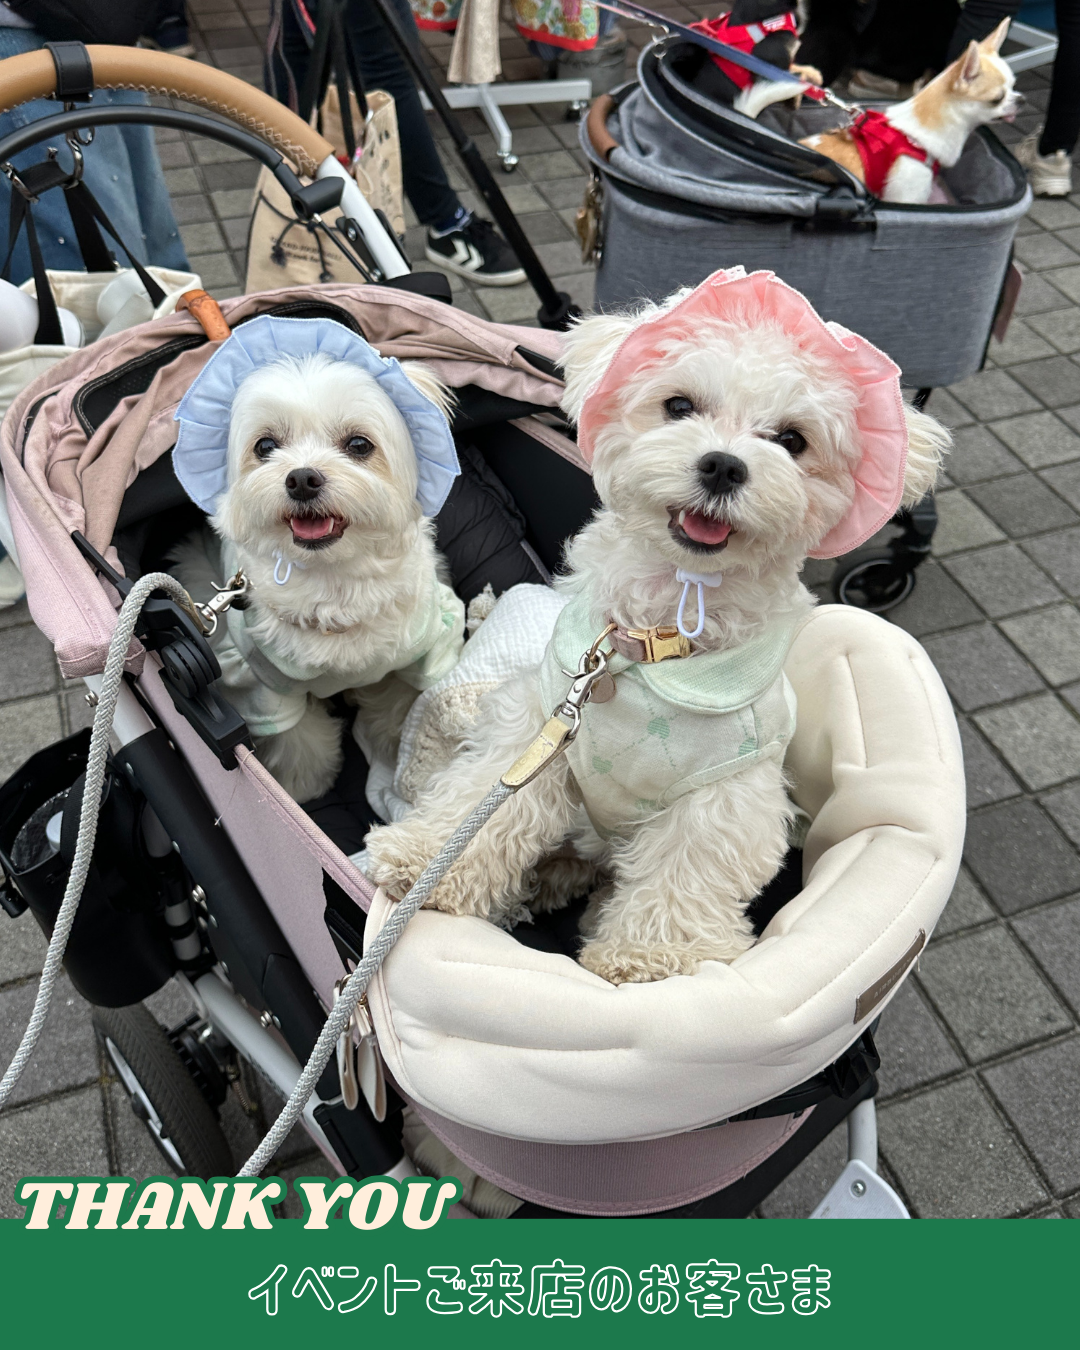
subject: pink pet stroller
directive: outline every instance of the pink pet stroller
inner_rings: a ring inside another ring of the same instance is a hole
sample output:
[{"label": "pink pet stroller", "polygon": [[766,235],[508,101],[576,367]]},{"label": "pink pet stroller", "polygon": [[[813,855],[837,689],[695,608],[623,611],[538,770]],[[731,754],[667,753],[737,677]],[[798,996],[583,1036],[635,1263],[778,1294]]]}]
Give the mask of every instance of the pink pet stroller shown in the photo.
[{"label": "pink pet stroller", "polygon": [[[422,911],[412,920],[368,991],[387,1087],[386,1116],[378,1121],[363,1099],[350,1111],[331,1059],[302,1118],[332,1167],[352,1176],[462,1170],[490,1185],[472,1188],[478,1214],[746,1216],[843,1119],[849,1120],[849,1162],[817,1214],[905,1217],[903,1202],[876,1173],[874,1026],[921,951],[953,887],[963,837],[964,791],[958,735],[944,688],[919,645],[899,629],[856,609],[820,607],[798,632],[786,667],[800,706],[787,764],[809,826],[805,842],[754,906],[759,943],[733,963],[647,985],[612,986],[576,964],[578,906],[509,933],[478,920]],[[136,1108],[177,1173],[210,1177],[236,1170],[216,1114],[241,1059],[288,1097],[334,1002],[334,986],[358,961],[392,908],[351,862],[375,816],[364,795],[368,767],[355,745],[327,796],[300,808],[257,760],[244,724],[216,687],[217,661],[188,609],[157,592],[141,610],[117,707],[96,844],[65,960]],[[19,559],[34,620],[53,643],[64,674],[97,695],[121,596],[203,518],[172,472],[176,404],[215,347],[188,312],[166,316],[81,350],[41,376],[17,398],[0,431],[0,539]],[[328,318],[361,334],[387,356],[423,358],[459,395],[453,427],[464,472],[437,521],[439,544],[461,598],[545,583],[595,502],[588,474],[560,414],[559,335],[485,322],[415,290],[420,279],[401,276],[387,284],[313,286],[230,299],[220,306],[232,329],[260,313]],[[51,933],[75,853],[90,734],[83,731],[35,755],[0,790],[0,854],[8,913],[27,909]],[[325,141],[281,108],[218,71],[145,52],[90,48],[98,81],[164,89],[212,107],[259,133],[169,109],[136,111],[243,144],[269,163],[281,148],[302,172],[334,177]],[[4,102],[54,93],[55,73],[45,52],[0,66]],[[160,1028],[140,1002],[172,980],[190,997],[191,1015],[178,1028]],[[364,255],[391,266],[398,253],[375,218],[356,206]],[[296,185],[300,213],[319,206]]]}]

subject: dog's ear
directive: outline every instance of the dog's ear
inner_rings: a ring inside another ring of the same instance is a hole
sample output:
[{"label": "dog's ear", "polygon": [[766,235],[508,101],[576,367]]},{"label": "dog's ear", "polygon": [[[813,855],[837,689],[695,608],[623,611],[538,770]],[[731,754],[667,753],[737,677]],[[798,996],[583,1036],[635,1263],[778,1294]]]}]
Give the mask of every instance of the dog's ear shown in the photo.
[{"label": "dog's ear", "polygon": [[951,436],[948,430],[932,417],[906,404],[904,408],[908,433],[908,447],[902,506],[910,507],[920,500],[935,487],[942,467],[943,457],[951,445]]},{"label": "dog's ear", "polygon": [[418,361],[407,360],[401,362],[401,369],[417,390],[435,404],[449,421],[455,405],[456,399],[454,392],[426,365]]},{"label": "dog's ear", "polygon": [[981,55],[979,45],[976,41],[972,40],[964,54],[954,64],[953,87],[961,92],[978,77],[981,69]]},{"label": "dog's ear", "polygon": [[997,27],[984,39],[979,43],[980,49],[989,54],[998,54],[1009,30],[1011,18],[1007,17],[1001,21]]},{"label": "dog's ear", "polygon": [[566,386],[562,400],[562,408],[573,421],[577,420],[586,397],[590,390],[603,375],[620,344],[639,321],[638,316],[624,314],[591,316],[581,320],[566,335],[562,357]]}]

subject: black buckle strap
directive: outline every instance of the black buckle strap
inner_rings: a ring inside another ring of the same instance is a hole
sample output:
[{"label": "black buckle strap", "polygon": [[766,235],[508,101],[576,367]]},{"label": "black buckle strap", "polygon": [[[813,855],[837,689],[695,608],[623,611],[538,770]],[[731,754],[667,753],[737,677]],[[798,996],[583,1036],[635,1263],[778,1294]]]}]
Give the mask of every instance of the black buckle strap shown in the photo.
[{"label": "black buckle strap", "polygon": [[56,41],[43,44],[52,57],[56,72],[55,99],[67,103],[91,100],[94,88],[93,67],[87,48],[81,41]]},{"label": "black buckle strap", "polygon": [[9,219],[9,246],[0,274],[4,280],[8,280],[13,254],[24,223],[26,227],[27,241],[38,304],[39,322],[34,341],[36,345],[63,346],[63,335],[58,311],[47,276],[31,206],[38,198],[39,193],[66,181],[67,174],[55,160],[51,158],[16,175],[13,170],[10,175],[12,186]]},{"label": "black buckle strap", "polygon": [[796,1115],[832,1097],[848,1100],[877,1072],[881,1062],[873,1037],[877,1024],[876,1019],[847,1050],[821,1072],[802,1084],[761,1105],[729,1118],[730,1121],[744,1121],[790,1114]]},{"label": "black buckle strap", "polygon": [[3,166],[10,178],[12,186],[9,220],[9,245],[0,276],[7,281],[19,234],[25,224],[39,311],[39,324],[34,343],[41,345],[63,345],[62,327],[48,280],[31,207],[43,192],[61,186],[65,189],[67,206],[84,264],[88,271],[107,272],[115,270],[116,264],[98,229],[99,223],[122,250],[141,281],[155,309],[165,301],[165,293],[139,260],[132,254],[81,177],[81,166],[77,163],[75,173],[69,175],[51,152],[47,160],[17,172],[9,165]]},{"label": "black buckle strap", "polygon": [[[78,195],[80,199],[80,210],[82,206],[108,233],[124,253],[143,285],[155,309],[166,300],[165,292],[130,251],[118,234],[94,196],[84,182],[80,181],[74,184],[69,191],[69,213],[72,198]],[[71,212],[76,231],[78,231],[73,211]]]}]

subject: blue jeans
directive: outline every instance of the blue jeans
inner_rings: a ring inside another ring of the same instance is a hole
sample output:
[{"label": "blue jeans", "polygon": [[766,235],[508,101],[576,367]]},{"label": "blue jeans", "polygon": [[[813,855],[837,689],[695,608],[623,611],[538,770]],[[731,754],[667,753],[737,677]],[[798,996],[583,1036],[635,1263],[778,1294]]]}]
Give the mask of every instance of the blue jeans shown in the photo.
[{"label": "blue jeans", "polygon": [[[153,130],[150,126],[98,127],[93,144],[84,149],[84,180],[121,238],[140,261],[185,271],[188,265],[155,147]],[[62,189],[52,189],[32,208],[46,267],[59,270],[84,270],[84,263],[75,240]],[[62,110],[62,105],[53,100],[35,100],[0,115],[0,138]],[[40,48],[43,41],[34,31],[0,27],[0,59]],[[92,106],[119,104],[147,106],[146,96],[137,92],[95,90]],[[10,278],[17,285],[32,275],[24,228],[15,251]],[[0,239],[6,240],[12,187],[6,177],[0,174]],[[46,144],[40,144],[14,157],[15,168],[24,168],[45,158]],[[65,144],[59,146],[61,163],[70,166],[73,160]],[[127,266],[127,260],[107,235],[106,242],[117,254],[120,265]]]}]

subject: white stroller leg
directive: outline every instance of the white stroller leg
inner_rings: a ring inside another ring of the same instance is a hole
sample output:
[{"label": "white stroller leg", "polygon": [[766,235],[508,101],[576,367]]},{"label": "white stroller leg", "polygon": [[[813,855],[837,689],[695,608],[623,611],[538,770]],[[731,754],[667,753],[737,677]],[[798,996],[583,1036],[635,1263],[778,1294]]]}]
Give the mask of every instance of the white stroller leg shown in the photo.
[{"label": "white stroller leg", "polygon": [[878,1145],[875,1102],[873,1098],[868,1098],[859,1104],[847,1118],[848,1140],[848,1161],[861,1161],[872,1171],[876,1173],[878,1158]]},{"label": "white stroller leg", "polygon": [[872,1097],[858,1104],[848,1118],[848,1162],[841,1174],[811,1215],[812,1219],[834,1219],[911,1218],[904,1204],[896,1193],[877,1173],[877,1132],[875,1104]]}]

